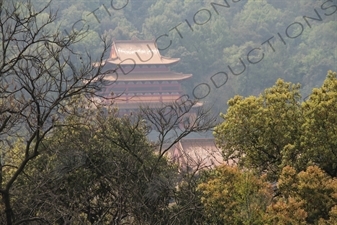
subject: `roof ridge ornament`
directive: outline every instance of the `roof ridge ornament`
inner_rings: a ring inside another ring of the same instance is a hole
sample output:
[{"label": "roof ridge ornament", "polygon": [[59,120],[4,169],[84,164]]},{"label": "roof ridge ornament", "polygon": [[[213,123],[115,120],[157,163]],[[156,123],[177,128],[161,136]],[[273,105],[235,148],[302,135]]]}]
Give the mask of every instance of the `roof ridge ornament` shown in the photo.
[{"label": "roof ridge ornament", "polygon": [[119,58],[117,54],[115,46],[115,42],[113,42],[111,49],[110,55],[109,59],[115,60],[115,59]]},{"label": "roof ridge ornament", "polygon": [[116,40],[113,42],[108,62],[117,65],[129,65],[133,64],[138,65],[171,65],[176,63],[180,61],[180,58],[165,57],[161,55],[155,41],[151,40],[141,40]]}]

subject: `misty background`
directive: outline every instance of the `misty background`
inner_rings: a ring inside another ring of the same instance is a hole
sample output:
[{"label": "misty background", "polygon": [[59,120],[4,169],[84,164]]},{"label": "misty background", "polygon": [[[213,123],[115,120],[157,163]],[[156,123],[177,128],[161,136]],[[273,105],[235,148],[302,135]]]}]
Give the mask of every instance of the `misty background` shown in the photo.
[{"label": "misty background", "polygon": [[[234,1],[206,0],[202,1],[180,0],[167,1],[163,0],[93,0],[62,0],[52,2],[52,8],[59,11],[57,21],[50,29],[61,27],[65,34],[82,29],[88,30],[78,44],[76,50],[83,53],[88,52],[95,58],[101,53],[100,42],[100,36],[105,35],[111,40],[156,40],[163,56],[182,58],[180,62],[171,68],[175,72],[192,73],[193,77],[183,83],[184,90],[193,98],[198,96],[202,102],[212,105],[215,113],[225,111],[227,101],[235,95],[257,95],[264,89],[273,85],[277,79],[281,78],[288,82],[300,83],[302,87],[302,97],[305,98],[313,87],[319,87],[325,78],[328,70],[337,71],[336,57],[337,53],[337,5],[336,1],[293,0],[248,0]],[[35,6],[43,5],[41,0],[32,1]],[[233,75],[231,70],[236,73],[241,75]]]}]

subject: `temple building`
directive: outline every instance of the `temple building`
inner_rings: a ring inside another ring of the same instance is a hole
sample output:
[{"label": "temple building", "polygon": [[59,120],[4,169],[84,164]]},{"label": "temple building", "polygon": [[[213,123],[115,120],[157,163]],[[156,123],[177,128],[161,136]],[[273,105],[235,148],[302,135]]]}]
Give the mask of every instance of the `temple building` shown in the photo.
[{"label": "temple building", "polygon": [[[110,85],[107,85],[101,94],[107,96],[119,96],[114,100],[114,104],[123,112],[130,112],[140,107],[138,106],[160,107],[164,104],[169,104],[175,101],[184,95],[181,85],[181,81],[191,78],[192,74],[177,73],[170,70],[169,66],[173,65],[179,62],[180,58],[171,58],[162,56],[159,51],[154,41],[147,41],[134,40],[130,41],[114,41],[110,53],[109,58],[103,61],[104,71],[108,71],[104,81],[109,81]],[[203,105],[199,103],[195,107]]]},{"label": "temple building", "polygon": [[[113,102],[114,106],[118,107],[120,115],[138,110],[140,106],[147,106],[151,108],[160,108],[165,105],[169,105],[185,96],[186,96],[182,88],[181,82],[192,77],[192,74],[177,73],[170,70],[170,66],[179,62],[180,58],[171,58],[162,56],[159,51],[154,41],[147,41],[134,40],[130,41],[114,41],[108,58],[99,66],[103,66],[103,71],[105,75],[104,79],[108,84],[100,94],[107,97],[114,97]],[[183,170],[193,170],[196,168],[211,168],[223,163],[221,153],[215,145],[213,138],[195,137],[187,137],[171,147],[167,153],[169,158],[178,165]],[[183,115],[190,123],[194,121],[197,109],[203,104],[198,102],[189,110]],[[179,126],[184,126],[184,124],[179,124]]]},{"label": "temple building", "polygon": [[168,152],[168,158],[172,161],[177,164],[179,169],[183,171],[188,171],[193,172],[199,170],[208,169],[212,169],[220,165],[224,164],[232,166],[237,164],[235,160],[224,161],[222,155],[222,151],[217,147],[213,138],[208,138],[201,137],[197,138],[187,138],[181,140],[170,148]]}]

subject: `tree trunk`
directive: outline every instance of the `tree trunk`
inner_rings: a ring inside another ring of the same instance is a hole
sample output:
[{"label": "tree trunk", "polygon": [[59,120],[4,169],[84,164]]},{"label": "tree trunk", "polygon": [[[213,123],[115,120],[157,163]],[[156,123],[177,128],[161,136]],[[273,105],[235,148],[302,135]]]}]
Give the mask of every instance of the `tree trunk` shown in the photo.
[{"label": "tree trunk", "polygon": [[5,208],[5,213],[6,217],[7,225],[12,225],[13,223],[13,213],[10,202],[10,197],[8,191],[2,193],[2,198]]}]

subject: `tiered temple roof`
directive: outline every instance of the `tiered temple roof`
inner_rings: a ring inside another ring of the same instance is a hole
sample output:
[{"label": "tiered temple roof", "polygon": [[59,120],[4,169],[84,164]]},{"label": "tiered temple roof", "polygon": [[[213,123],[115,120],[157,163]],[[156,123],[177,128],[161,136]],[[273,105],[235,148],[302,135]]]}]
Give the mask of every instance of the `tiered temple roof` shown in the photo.
[{"label": "tiered temple roof", "polygon": [[193,74],[186,74],[171,72],[164,72],[159,75],[161,76],[157,76],[159,72],[153,72],[147,71],[149,72],[138,73],[140,72],[135,73],[131,73],[126,75],[118,75],[118,76],[114,73],[105,78],[106,80],[113,81],[120,81],[118,82],[127,81],[154,81],[152,80],[159,81],[175,81],[187,79],[193,76],[191,75]]},{"label": "tiered temple roof", "polygon": [[[180,98],[184,94],[182,90],[180,81],[191,78],[193,74],[186,74],[173,72],[167,67],[179,62],[180,58],[171,58],[162,56],[159,51],[154,41],[146,41],[134,40],[132,41],[114,41],[110,53],[109,58],[104,61],[102,65],[111,73],[106,75],[105,80],[110,81],[111,85],[105,88],[103,94],[108,95],[112,94],[120,96],[114,100],[116,105],[120,109],[135,109],[142,105],[148,105],[151,107],[157,107],[165,103],[169,104]],[[201,105],[200,102],[197,106]]]},{"label": "tiered temple roof", "polygon": [[[112,46],[109,58],[104,61],[100,66],[104,66],[105,71],[111,71],[111,73],[106,75],[105,80],[110,81],[111,85],[105,88],[102,94],[111,96],[111,94],[118,97],[114,100],[114,104],[118,107],[120,111],[125,112],[136,110],[142,105],[158,108],[163,106],[163,104],[169,104],[179,99],[185,94],[182,89],[180,81],[191,78],[193,74],[186,74],[173,72],[167,67],[179,62],[180,58],[168,58],[161,55],[154,41],[115,41]],[[173,146],[168,152],[168,156],[179,165],[181,169],[194,169],[197,167],[207,168],[216,166],[222,163],[221,151],[215,146],[213,138],[204,138],[200,139],[189,139],[181,140]],[[190,120],[195,119],[193,110],[184,115]],[[199,102],[193,108],[199,107],[203,104]]]}]

